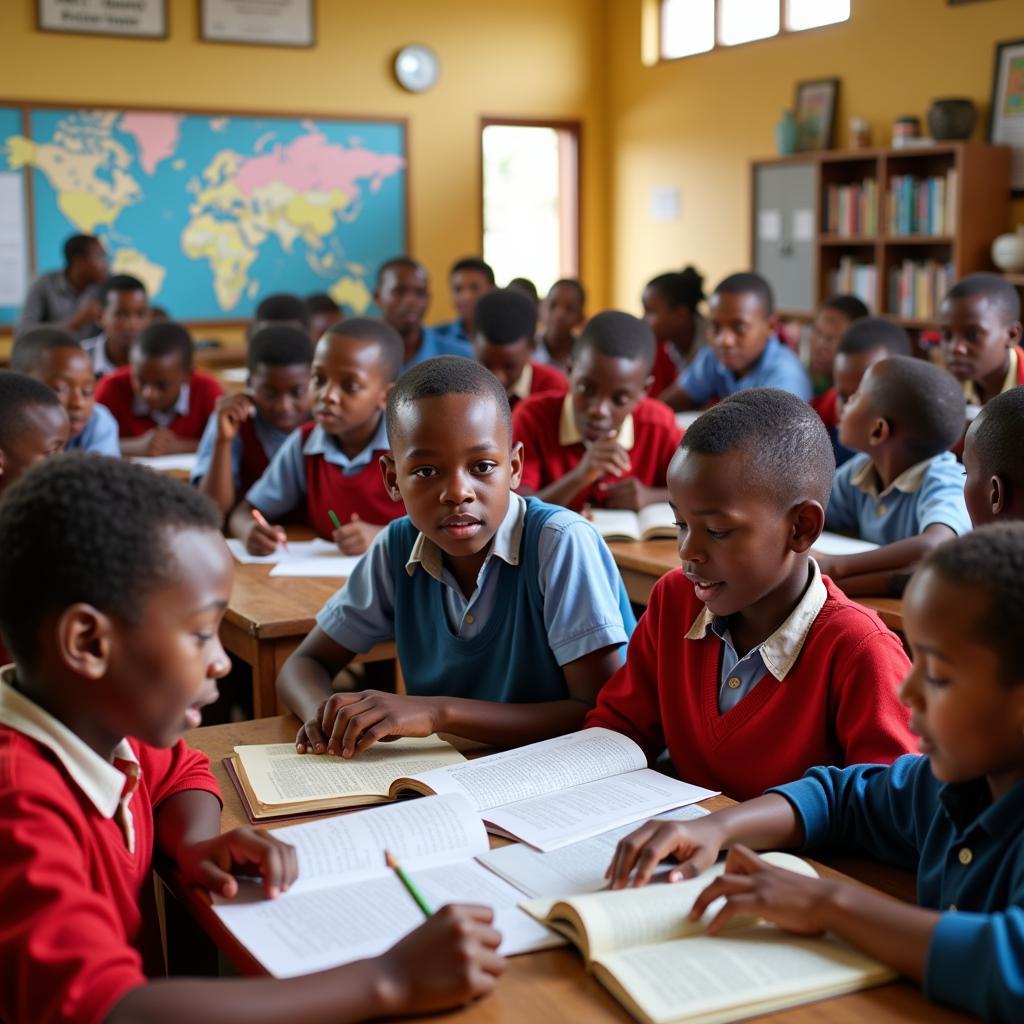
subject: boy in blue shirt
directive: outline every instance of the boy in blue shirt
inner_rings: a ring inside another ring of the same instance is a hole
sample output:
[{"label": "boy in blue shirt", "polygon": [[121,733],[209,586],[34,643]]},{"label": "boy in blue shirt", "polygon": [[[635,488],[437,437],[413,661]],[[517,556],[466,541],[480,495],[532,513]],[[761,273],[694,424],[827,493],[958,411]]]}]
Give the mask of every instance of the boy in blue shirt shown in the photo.
[{"label": "boy in blue shirt", "polygon": [[770,286],[764,278],[754,273],[736,273],[722,280],[708,300],[708,319],[709,345],[699,351],[679,377],[676,386],[666,391],[664,399],[675,410],[701,409],[742,389],[760,387],[773,387],[790,392],[808,402],[813,395],[810,377],[797,356],[774,335],[774,300]]},{"label": "boy in blue shirt", "polygon": [[[697,875],[727,846],[726,872],[697,899],[692,916],[696,920],[718,896],[727,901],[708,928],[716,935],[737,912],[752,913],[797,934],[833,933],[923,985],[926,996],[991,1021],[1024,1020],[1024,715],[1024,674],[1017,638],[1024,611],[1024,523],[999,523],[943,545],[930,554],[913,577],[903,603],[905,631],[915,660],[899,691],[924,756],[906,755],[892,764],[813,768],[802,780],[774,788],[769,794],[691,823],[650,822],[619,843],[608,873],[614,887],[624,886],[636,869],[635,884],[646,884],[658,862],[670,856],[680,862],[669,881]],[[796,848],[809,852],[825,847],[867,856],[917,872],[917,906],[911,906],[851,882],[801,876],[767,865],[749,849]]]},{"label": "boy in blue shirt", "polygon": [[452,264],[449,276],[452,302],[457,312],[456,319],[447,323],[438,325],[434,328],[441,342],[458,347],[454,354],[465,354],[472,359],[472,340],[474,336],[474,310],[477,299],[495,287],[495,278],[493,270],[483,259],[476,257],[465,257]]},{"label": "boy in blue shirt", "polygon": [[921,359],[892,356],[867,369],[856,392],[844,404],[839,424],[839,443],[860,453],[838,468],[826,514],[826,529],[852,532],[882,547],[859,554],[820,557],[819,567],[850,596],[900,592],[909,570],[935,545],[971,530],[963,493],[963,469],[949,449],[960,436],[965,419],[965,401],[957,381],[943,369]]},{"label": "boy in blue shirt", "polygon": [[[493,745],[516,746],[578,729],[604,681],[621,665],[621,650],[635,623],[612,555],[591,525],[573,512],[514,494],[522,472],[522,445],[512,443],[509,403],[504,389],[494,376],[474,361],[442,356],[414,367],[399,379],[388,400],[387,419],[392,452],[380,460],[384,481],[393,498],[404,501],[409,514],[380,533],[345,585],[318,614],[316,626],[283,666],[277,682],[280,699],[304,721],[295,740],[299,752],[328,752],[352,757],[387,737],[448,732]],[[367,692],[332,694],[330,681],[357,654],[392,638],[396,641],[408,695]]]}]

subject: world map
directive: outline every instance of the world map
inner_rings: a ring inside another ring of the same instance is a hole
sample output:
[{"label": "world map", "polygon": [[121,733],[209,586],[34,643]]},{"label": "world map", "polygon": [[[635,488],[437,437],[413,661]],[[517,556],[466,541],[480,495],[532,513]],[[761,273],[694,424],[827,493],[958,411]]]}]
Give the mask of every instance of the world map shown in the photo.
[{"label": "world map", "polygon": [[8,172],[32,171],[30,221],[38,270],[59,268],[63,241],[75,232],[99,235],[107,249],[113,272],[134,274],[146,284],[152,301],[179,319],[208,320],[250,318],[259,299],[272,292],[326,292],[353,313],[363,313],[372,303],[372,278],[379,263],[406,250],[405,132],[399,123],[180,114],[158,111],[73,110],[31,109],[27,130],[0,137],[0,168]]}]

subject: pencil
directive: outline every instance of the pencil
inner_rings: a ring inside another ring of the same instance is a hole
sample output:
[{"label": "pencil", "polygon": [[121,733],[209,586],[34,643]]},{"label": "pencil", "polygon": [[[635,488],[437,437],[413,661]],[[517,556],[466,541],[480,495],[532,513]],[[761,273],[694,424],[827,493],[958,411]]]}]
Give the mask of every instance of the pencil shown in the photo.
[{"label": "pencil", "polygon": [[414,900],[426,918],[431,918],[432,912],[424,899],[401,867],[394,856],[389,850],[384,850],[386,866],[393,870],[410,895]]},{"label": "pencil", "polygon": [[328,509],[328,515],[335,529],[341,529],[341,524],[338,517],[332,509]]},{"label": "pencil", "polygon": [[[259,525],[265,529],[269,530],[273,529],[261,512],[254,507],[251,511],[252,516]],[[280,542],[286,551],[289,548],[286,540]]]}]

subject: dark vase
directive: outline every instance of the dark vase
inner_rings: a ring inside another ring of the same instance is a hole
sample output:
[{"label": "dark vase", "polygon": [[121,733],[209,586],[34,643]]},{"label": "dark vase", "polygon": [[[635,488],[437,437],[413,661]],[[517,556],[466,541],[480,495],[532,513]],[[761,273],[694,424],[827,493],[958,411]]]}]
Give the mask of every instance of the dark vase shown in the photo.
[{"label": "dark vase", "polygon": [[937,140],[961,140],[969,138],[975,126],[977,114],[974,102],[967,98],[948,98],[934,100],[927,114],[930,135]]}]

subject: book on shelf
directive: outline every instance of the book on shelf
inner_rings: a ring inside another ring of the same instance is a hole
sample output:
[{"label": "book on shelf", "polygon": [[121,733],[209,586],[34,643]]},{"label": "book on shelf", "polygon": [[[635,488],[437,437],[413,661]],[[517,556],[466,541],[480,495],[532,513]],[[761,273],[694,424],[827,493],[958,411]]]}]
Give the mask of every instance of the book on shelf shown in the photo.
[{"label": "book on shelf", "polygon": [[877,180],[871,176],[860,182],[847,185],[829,185],[826,194],[826,218],[825,233],[841,237],[874,237],[878,231],[878,193]]},{"label": "book on shelf", "polygon": [[887,196],[887,231],[892,236],[922,235],[927,236],[954,235],[957,229],[956,220],[957,172],[955,168],[950,168],[945,175],[935,175],[923,178],[912,175],[894,175],[890,180]]},{"label": "book on shelf", "polygon": [[874,264],[858,262],[853,256],[845,255],[840,258],[837,268],[830,276],[831,294],[854,294],[873,310],[876,306],[877,271]]},{"label": "book on shelf", "polygon": [[604,539],[611,541],[643,541],[655,539],[675,539],[677,534],[674,515],[670,506],[666,501],[649,505],[638,511],[611,509],[590,509],[586,515]]},{"label": "book on shelf", "polygon": [[954,279],[952,263],[929,260],[918,260],[906,259],[889,270],[887,307],[891,314],[907,319],[936,320],[940,306]]}]

